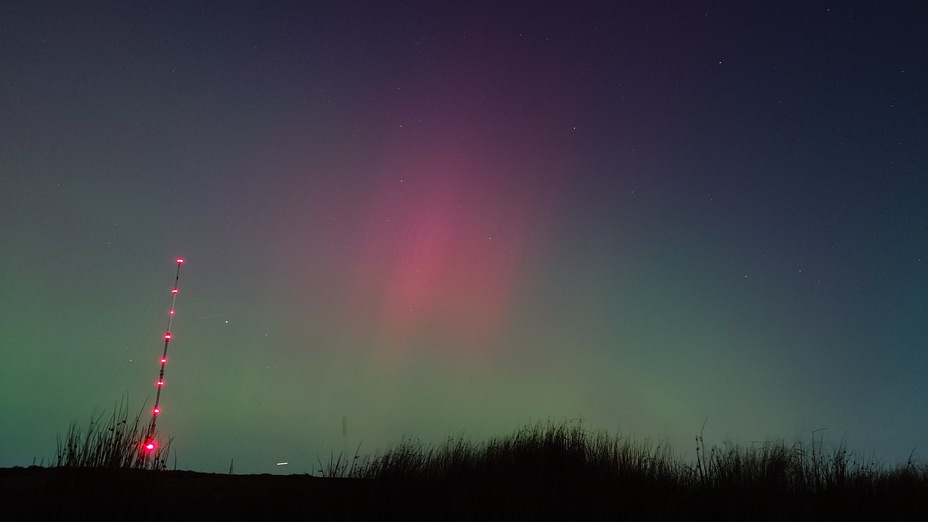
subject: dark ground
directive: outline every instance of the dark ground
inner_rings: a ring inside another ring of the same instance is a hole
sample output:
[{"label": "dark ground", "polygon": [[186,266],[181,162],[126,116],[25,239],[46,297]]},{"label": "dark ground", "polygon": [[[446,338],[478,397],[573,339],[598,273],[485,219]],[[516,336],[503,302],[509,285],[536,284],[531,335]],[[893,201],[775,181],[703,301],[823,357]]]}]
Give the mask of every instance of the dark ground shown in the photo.
[{"label": "dark ground", "polygon": [[3,511],[14,516],[7,520],[100,520],[105,519],[128,520],[214,520],[224,516],[236,519],[257,517],[267,518],[334,519],[359,520],[368,519],[366,503],[358,500],[370,498],[372,484],[368,481],[353,479],[326,479],[303,475],[232,475],[179,471],[114,470],[105,469],[29,467],[0,469],[0,490],[5,499]]},{"label": "dark ground", "polygon": [[753,491],[722,496],[683,490],[666,490],[632,483],[604,485],[599,491],[565,477],[535,478],[517,484],[453,483],[312,477],[308,475],[232,475],[177,471],[154,471],[75,468],[32,468],[0,468],[0,510],[3,520],[446,520],[903,520],[928,520],[928,498],[913,490],[885,491],[874,496],[800,497]]}]

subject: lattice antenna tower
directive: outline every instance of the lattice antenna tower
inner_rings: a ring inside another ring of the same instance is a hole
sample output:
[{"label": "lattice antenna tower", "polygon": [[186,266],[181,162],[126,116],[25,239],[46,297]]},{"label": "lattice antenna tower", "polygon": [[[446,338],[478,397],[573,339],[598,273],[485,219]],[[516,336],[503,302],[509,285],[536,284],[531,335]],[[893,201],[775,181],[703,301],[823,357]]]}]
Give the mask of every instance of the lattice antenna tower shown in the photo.
[{"label": "lattice antenna tower", "polygon": [[155,402],[152,412],[152,418],[148,428],[147,434],[142,444],[143,449],[147,454],[151,454],[157,447],[157,443],[155,438],[157,417],[161,414],[160,404],[160,400],[162,389],[164,385],[165,368],[167,360],[168,347],[172,338],[172,325],[175,312],[176,299],[179,291],[178,286],[180,269],[184,262],[183,258],[176,259],[177,266],[174,284],[171,291],[172,295],[171,307],[168,313],[168,322],[166,331],[163,337],[164,344],[162,356],[160,360],[160,370],[158,378],[156,382],[156,395]]}]

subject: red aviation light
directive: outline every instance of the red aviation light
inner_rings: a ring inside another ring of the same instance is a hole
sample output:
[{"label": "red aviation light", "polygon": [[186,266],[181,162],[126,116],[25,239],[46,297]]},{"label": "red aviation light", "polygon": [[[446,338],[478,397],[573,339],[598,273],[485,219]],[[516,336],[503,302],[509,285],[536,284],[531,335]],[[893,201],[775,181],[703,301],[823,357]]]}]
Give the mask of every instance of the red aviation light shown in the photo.
[{"label": "red aviation light", "polygon": [[166,357],[162,357],[160,361],[162,365],[163,364],[166,364],[167,360],[167,358]]},{"label": "red aviation light", "polygon": [[170,341],[172,338],[172,336],[170,332],[166,332],[168,333],[165,333],[164,338],[165,341]]},{"label": "red aviation light", "polygon": [[156,381],[156,386],[158,386],[160,387],[164,385],[164,381],[163,380],[160,380]]},{"label": "red aviation light", "polygon": [[152,411],[154,415],[157,415],[161,413],[161,411],[160,407],[154,407]]},{"label": "red aviation light", "polygon": [[173,315],[175,314],[175,310],[173,309],[172,308],[169,312],[169,315]]},{"label": "red aviation light", "polygon": [[184,263],[184,259],[182,258],[178,258],[176,261],[178,265],[182,264]]},{"label": "red aviation light", "polygon": [[179,291],[178,288],[173,288],[172,290],[172,294],[178,294]]},{"label": "red aviation light", "polygon": [[153,439],[149,439],[144,443],[143,448],[146,452],[151,452],[156,449],[156,445]]}]

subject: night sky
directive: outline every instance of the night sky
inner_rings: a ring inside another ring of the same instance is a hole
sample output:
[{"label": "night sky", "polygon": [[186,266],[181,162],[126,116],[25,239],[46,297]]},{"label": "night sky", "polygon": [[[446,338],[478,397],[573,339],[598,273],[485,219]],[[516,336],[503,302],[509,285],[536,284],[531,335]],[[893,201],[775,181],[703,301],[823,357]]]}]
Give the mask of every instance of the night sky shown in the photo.
[{"label": "night sky", "polygon": [[0,467],[53,459],[57,436],[128,397],[132,414],[152,405],[177,257],[184,257],[158,427],[173,438],[178,468],[223,473],[234,458],[236,472],[310,473],[334,451],[374,453],[412,436],[431,443],[461,434],[476,441],[510,433],[527,423],[581,419],[587,427],[669,444],[686,460],[701,429],[706,443],[811,440],[812,434],[891,464],[928,455],[928,44],[928,5],[923,2],[547,2],[370,2],[11,2],[0,6]]}]

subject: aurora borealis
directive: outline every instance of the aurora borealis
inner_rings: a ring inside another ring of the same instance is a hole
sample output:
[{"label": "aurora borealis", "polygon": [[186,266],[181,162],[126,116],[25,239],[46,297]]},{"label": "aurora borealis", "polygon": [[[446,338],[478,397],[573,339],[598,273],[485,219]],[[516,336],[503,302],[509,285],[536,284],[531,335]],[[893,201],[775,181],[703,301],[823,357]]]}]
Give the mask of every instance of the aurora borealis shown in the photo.
[{"label": "aurora borealis", "polygon": [[894,462],[925,453],[928,418],[928,62],[926,6],[786,2],[757,7],[727,1],[697,4],[476,2],[463,5],[312,2],[97,3],[52,2],[7,2],[0,6],[0,367],[0,467],[54,457],[56,435],[127,397],[134,412],[152,402],[176,256],[185,258],[158,428],[173,436],[178,468],[222,472],[234,458],[236,472],[310,473],[334,451],[373,453],[409,436],[436,442],[461,433],[479,441],[536,421],[581,419],[592,428],[669,443],[684,456],[701,430],[709,443],[819,437]]}]

